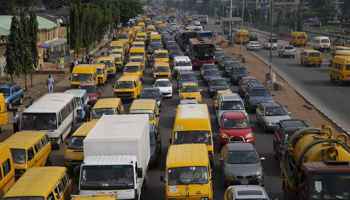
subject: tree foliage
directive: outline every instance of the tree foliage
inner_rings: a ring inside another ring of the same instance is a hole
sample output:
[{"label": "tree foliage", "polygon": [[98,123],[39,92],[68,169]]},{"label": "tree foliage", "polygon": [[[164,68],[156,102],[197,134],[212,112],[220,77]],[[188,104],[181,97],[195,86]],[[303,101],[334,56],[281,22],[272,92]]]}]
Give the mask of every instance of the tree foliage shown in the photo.
[{"label": "tree foliage", "polygon": [[[33,66],[34,68],[38,68],[38,51],[37,44],[39,40],[38,35],[37,33],[39,32],[37,18],[34,9],[32,8],[30,13],[29,26],[30,47],[31,55],[32,53],[33,62]],[[33,86],[33,77],[31,73],[31,86]]]},{"label": "tree foliage", "polygon": [[27,88],[27,79],[26,75],[32,71],[33,69],[34,61],[31,50],[31,40],[30,36],[29,19],[26,13],[22,10],[20,14],[20,28],[21,44],[20,48],[22,56],[19,57],[20,62],[21,70],[25,75],[25,88]]}]

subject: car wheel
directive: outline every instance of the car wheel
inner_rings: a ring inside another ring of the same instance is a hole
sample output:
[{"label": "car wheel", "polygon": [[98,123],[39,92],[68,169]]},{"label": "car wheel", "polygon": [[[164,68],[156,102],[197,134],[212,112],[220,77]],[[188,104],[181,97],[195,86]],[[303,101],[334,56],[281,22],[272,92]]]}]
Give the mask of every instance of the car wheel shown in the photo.
[{"label": "car wheel", "polygon": [[23,97],[20,97],[19,104],[22,105],[23,103]]},{"label": "car wheel", "polygon": [[333,82],[335,81],[333,77],[331,75],[330,78],[330,82],[334,83]]},{"label": "car wheel", "polygon": [[295,58],[295,55],[291,56],[294,58]]},{"label": "car wheel", "polygon": [[318,67],[321,67],[321,64],[319,64]]},{"label": "car wheel", "polygon": [[276,147],[275,149],[275,159],[279,160],[278,159],[278,155]]}]

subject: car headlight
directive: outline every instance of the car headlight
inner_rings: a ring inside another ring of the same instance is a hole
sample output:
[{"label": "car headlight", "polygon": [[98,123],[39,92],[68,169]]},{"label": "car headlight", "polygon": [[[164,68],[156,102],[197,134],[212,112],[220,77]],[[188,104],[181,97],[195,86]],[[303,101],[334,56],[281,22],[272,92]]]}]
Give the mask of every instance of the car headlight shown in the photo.
[{"label": "car headlight", "polygon": [[245,137],[245,139],[252,138],[253,136],[253,134],[252,133],[248,133]]},{"label": "car headlight", "polygon": [[74,157],[74,154],[67,154],[67,157]]},{"label": "car headlight", "polygon": [[260,172],[258,172],[253,175],[256,177],[261,177],[262,175],[262,173]]},{"label": "car headlight", "polygon": [[225,175],[232,178],[235,178],[235,175],[225,172]]},{"label": "car headlight", "polygon": [[160,101],[157,101],[157,106],[160,106]]},{"label": "car headlight", "polygon": [[201,197],[201,200],[208,200],[208,197]]},{"label": "car headlight", "polygon": [[184,99],[183,95],[179,94],[181,95],[179,95],[180,99]]},{"label": "car headlight", "polygon": [[96,99],[96,97],[90,97],[90,100],[92,100]]},{"label": "car headlight", "polygon": [[224,133],[223,132],[221,137],[224,139],[229,139],[229,136],[226,134]]},{"label": "car headlight", "polygon": [[195,98],[200,99],[201,97],[201,95],[200,94]]},{"label": "car headlight", "polygon": [[70,159],[65,159],[66,162],[72,162],[72,160]]},{"label": "car headlight", "polygon": [[173,91],[170,89],[166,92],[170,92],[169,93]]}]

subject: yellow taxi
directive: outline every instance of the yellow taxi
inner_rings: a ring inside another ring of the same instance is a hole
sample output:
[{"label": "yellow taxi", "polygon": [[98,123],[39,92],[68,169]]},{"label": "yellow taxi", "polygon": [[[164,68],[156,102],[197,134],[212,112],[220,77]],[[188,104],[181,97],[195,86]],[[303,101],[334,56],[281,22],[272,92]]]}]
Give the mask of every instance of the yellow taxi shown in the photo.
[{"label": "yellow taxi", "polygon": [[152,75],[153,81],[156,81],[157,79],[164,78],[169,79],[171,82],[171,70],[169,64],[170,63],[160,62],[155,62],[152,71]]},{"label": "yellow taxi", "polygon": [[143,71],[142,69],[141,62],[130,62],[126,64],[123,71],[123,76],[127,76],[134,75],[140,76],[139,77],[141,80],[143,76]]},{"label": "yellow taxi", "polygon": [[180,101],[183,100],[187,100],[192,99],[197,100],[200,104],[202,100],[202,97],[200,93],[202,90],[203,89],[199,89],[197,84],[193,82],[183,82],[181,88],[177,91],[179,91],[179,97]]},{"label": "yellow taxi", "polygon": [[155,50],[154,53],[154,63],[157,62],[164,62],[169,63],[169,59],[168,52],[167,50]]},{"label": "yellow taxi", "polygon": [[333,56],[334,56],[336,51],[339,50],[350,50],[350,47],[344,46],[334,46],[331,48],[330,55]]},{"label": "yellow taxi", "polygon": [[140,62],[142,66],[142,70],[144,74],[145,72],[146,61],[145,57],[141,56],[133,56],[129,58],[129,62]]},{"label": "yellow taxi", "polygon": [[103,63],[97,63],[96,66],[97,72],[98,84],[101,85],[105,85],[106,81],[107,81],[107,77],[108,75],[106,65]]},{"label": "yellow taxi", "polygon": [[304,66],[313,65],[318,65],[316,66],[320,67],[322,63],[322,56],[321,52],[314,50],[303,50],[300,54],[300,59],[301,65],[306,65]]}]

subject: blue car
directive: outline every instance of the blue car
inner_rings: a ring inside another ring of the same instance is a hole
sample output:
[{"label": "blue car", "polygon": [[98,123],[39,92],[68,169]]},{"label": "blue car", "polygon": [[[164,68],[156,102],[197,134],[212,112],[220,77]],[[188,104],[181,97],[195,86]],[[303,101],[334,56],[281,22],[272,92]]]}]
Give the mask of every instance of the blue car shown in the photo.
[{"label": "blue car", "polygon": [[8,110],[11,109],[14,104],[18,104],[21,105],[23,104],[24,92],[22,87],[18,84],[3,84],[1,85],[0,86],[0,93],[2,93],[4,97],[5,101],[5,105],[7,106]]},{"label": "blue car", "polygon": [[225,78],[212,78],[214,79],[210,79],[210,81],[208,83],[208,93],[210,97],[213,97],[219,89],[220,90],[230,90],[230,85],[226,80]]},{"label": "blue car", "polygon": [[178,84],[177,89],[181,88],[182,84],[182,83],[187,82],[193,82],[197,84],[198,86],[198,81],[197,77],[193,71],[184,71],[180,72],[180,73],[178,77]]},{"label": "blue car", "polygon": [[245,103],[246,101],[245,107],[247,108],[247,112],[251,112],[255,111],[259,104],[260,103],[265,103],[274,102],[274,97],[273,99],[274,94],[271,94],[270,90],[265,86],[259,83],[249,83],[249,84],[246,90],[245,99]]},{"label": "blue car", "polygon": [[66,90],[65,93],[72,94],[76,95],[75,96],[77,113],[77,119],[81,121],[86,121],[85,116],[86,118],[86,113],[84,109],[87,104],[88,104],[89,100],[89,98],[86,90],[84,89],[72,89],[70,90]]}]

